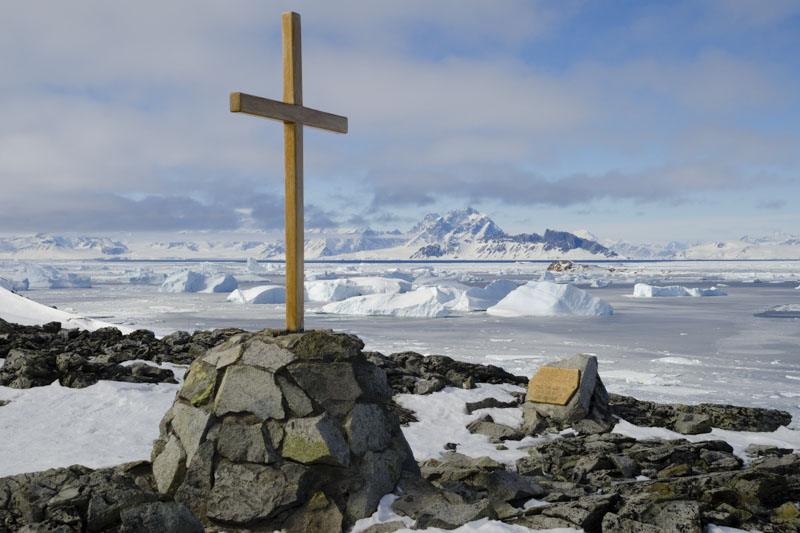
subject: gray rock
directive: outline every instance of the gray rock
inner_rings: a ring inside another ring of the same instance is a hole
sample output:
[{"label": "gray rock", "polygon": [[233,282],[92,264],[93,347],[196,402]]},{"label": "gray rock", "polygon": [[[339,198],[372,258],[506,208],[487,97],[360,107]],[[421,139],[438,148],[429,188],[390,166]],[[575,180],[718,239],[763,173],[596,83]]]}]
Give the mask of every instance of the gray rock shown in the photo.
[{"label": "gray rock", "polygon": [[712,429],[711,424],[711,419],[708,415],[689,413],[679,413],[677,416],[673,425],[673,430],[683,434],[693,435],[705,433],[710,433]]},{"label": "gray rock", "polygon": [[390,424],[385,413],[381,407],[375,404],[357,402],[354,406],[352,413],[345,424],[345,430],[353,453],[358,456],[362,455],[368,451],[378,452],[385,449],[391,442]]},{"label": "gray rock", "polygon": [[279,468],[265,465],[245,464],[237,464],[222,462],[215,472],[214,486],[209,496],[208,507],[208,517],[225,522],[244,525],[257,520],[270,518],[282,510],[305,500],[308,481],[307,470],[299,465],[288,463]]},{"label": "gray rock", "polygon": [[348,467],[350,463],[350,449],[336,424],[327,414],[323,414],[316,417],[293,419],[287,422],[281,451],[282,457],[306,464],[328,464],[334,466]]},{"label": "gray rock", "polygon": [[215,443],[211,441],[206,441],[199,446],[187,471],[182,483],[175,493],[175,500],[186,505],[197,517],[205,517],[207,513],[207,499],[212,486],[215,451]]},{"label": "gray rock", "polygon": [[177,401],[172,407],[173,417],[171,423],[173,429],[179,438],[182,446],[186,454],[186,460],[187,466],[190,465],[195,452],[204,438],[211,419],[211,414],[201,409],[193,408]]},{"label": "gray rock", "polygon": [[300,388],[283,376],[277,376],[277,382],[287,402],[289,409],[296,415],[302,417],[307,416],[313,412],[313,406],[311,401],[305,393]]},{"label": "gray rock", "polygon": [[242,357],[242,362],[245,364],[258,367],[274,373],[296,359],[295,354],[277,344],[269,338],[271,342],[267,342],[262,338],[253,338],[247,342]]},{"label": "gray rock", "polygon": [[211,349],[202,359],[203,362],[214,366],[219,370],[238,361],[243,352],[242,339],[242,335],[236,335],[217,347]]},{"label": "gray rock", "polygon": [[578,421],[589,418],[599,422],[600,426],[589,424],[579,426],[584,433],[593,433],[606,430],[612,425],[611,412],[609,404],[609,396],[599,376],[596,357],[585,354],[578,354],[571,358],[544,365],[548,367],[578,369],[580,373],[580,379],[577,391],[564,406],[551,404],[526,401],[523,405],[523,411],[524,419],[523,430],[526,434],[536,434],[544,432],[554,432],[571,426]]},{"label": "gray rock", "polygon": [[638,463],[634,460],[627,456],[616,454],[611,454],[609,457],[617,470],[626,478],[632,478],[639,475],[640,469]]},{"label": "gray rock", "polygon": [[226,420],[221,424],[217,444],[217,450],[220,455],[236,462],[246,462],[268,464],[275,462],[279,457],[274,450],[268,436],[264,435],[262,424],[249,425]]},{"label": "gray rock", "polygon": [[362,391],[355,378],[353,367],[350,363],[326,363],[301,361],[293,363],[288,366],[289,372],[294,380],[299,386],[331,415],[337,417],[345,416],[351,410],[356,399],[361,395]]},{"label": "gray rock", "polygon": [[368,451],[364,456],[359,471],[362,478],[370,481],[365,483],[357,490],[352,493],[348,499],[346,509],[347,514],[353,521],[359,517],[369,516],[374,513],[382,497],[394,490],[402,472],[404,457],[402,453],[390,448],[378,453]]},{"label": "gray rock", "polygon": [[153,474],[159,492],[172,495],[177,489],[182,482],[186,472],[186,454],[181,445],[178,437],[172,434],[169,438],[163,452],[156,457],[153,463]]},{"label": "gray rock", "polygon": [[424,395],[439,391],[443,389],[447,386],[447,382],[443,379],[434,377],[435,378],[420,380],[414,384],[414,394]]},{"label": "gray rock", "polygon": [[158,531],[164,533],[204,533],[205,529],[202,524],[191,512],[186,506],[176,502],[150,502],[123,510],[121,516],[120,533],[139,533],[147,531]]},{"label": "gray rock", "polygon": [[248,366],[231,366],[225,373],[215,399],[215,412],[219,416],[229,413],[251,413],[262,419],[272,418],[277,419],[283,419],[285,414],[282,404],[282,394],[280,389],[275,383],[274,376],[269,372]]},{"label": "gray rock", "polygon": [[474,411],[487,408],[517,408],[520,404],[516,401],[504,402],[491,397],[475,402],[467,402],[465,406],[466,413],[471,415]]},{"label": "gray rock", "polygon": [[484,416],[466,426],[470,433],[477,433],[489,436],[492,442],[498,442],[506,440],[521,440],[524,435],[520,430],[504,424],[495,423],[489,414]]},{"label": "gray rock", "polygon": [[386,522],[370,526],[362,531],[362,533],[393,533],[400,529],[404,529],[408,527],[404,522],[397,520],[394,521]]},{"label": "gray rock", "polygon": [[311,497],[300,509],[292,511],[289,517],[282,527],[283,531],[310,533],[325,533],[343,531],[343,516],[336,504],[327,498],[323,492],[319,491],[314,493]]},{"label": "gray rock", "polygon": [[217,377],[217,371],[214,365],[198,360],[192,364],[183,384],[179,392],[179,397],[185,399],[195,406],[200,406],[205,404],[214,398],[215,389]]}]

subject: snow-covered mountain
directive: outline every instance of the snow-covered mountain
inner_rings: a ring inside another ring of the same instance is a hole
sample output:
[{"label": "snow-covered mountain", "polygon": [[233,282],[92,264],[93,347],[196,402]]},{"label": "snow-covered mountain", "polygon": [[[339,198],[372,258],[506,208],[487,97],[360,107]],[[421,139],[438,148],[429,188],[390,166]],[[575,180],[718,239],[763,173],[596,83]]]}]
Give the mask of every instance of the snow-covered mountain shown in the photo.
[{"label": "snow-covered mountain", "polygon": [[[762,237],[744,236],[737,240],[703,243],[636,244],[618,241],[600,241],[586,229],[570,232],[547,229],[542,236],[535,233],[507,234],[487,215],[469,207],[441,215],[429,213],[407,233],[377,231],[367,228],[354,228],[336,232],[313,230],[306,233],[305,255],[308,259],[352,260],[433,260],[437,259],[472,260],[547,260],[564,259],[581,260],[625,258],[650,260],[671,259],[800,259],[800,236],[780,233]],[[249,258],[282,260],[285,253],[284,242],[256,234],[245,240],[230,238],[208,239],[180,234],[173,240],[152,240],[124,241],[101,237],[65,237],[40,233],[36,235],[0,238],[0,259],[242,259]]]},{"label": "snow-covered mountain", "polygon": [[499,228],[488,216],[468,207],[464,210],[454,210],[442,216],[430,214],[412,229],[412,237],[401,247],[407,250],[414,250],[409,257],[413,259],[509,259],[513,260],[569,258],[573,259],[606,258],[616,257],[618,255],[594,241],[583,239],[571,233],[550,230],[546,230],[544,236],[533,233],[529,234],[509,235]]},{"label": "snow-covered mountain", "polygon": [[130,251],[126,245],[121,242],[101,237],[71,237],[53,236],[42,232],[31,236],[0,238],[0,256],[12,256],[18,258],[37,259],[103,257],[109,258],[118,256],[122,256]]}]

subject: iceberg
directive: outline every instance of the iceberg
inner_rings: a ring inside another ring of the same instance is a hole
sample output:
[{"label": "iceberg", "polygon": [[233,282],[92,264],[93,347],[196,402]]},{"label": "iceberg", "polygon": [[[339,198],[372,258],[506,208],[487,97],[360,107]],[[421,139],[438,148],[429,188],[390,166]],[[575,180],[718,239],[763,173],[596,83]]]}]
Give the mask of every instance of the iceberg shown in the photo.
[{"label": "iceberg", "polygon": [[465,291],[458,297],[456,302],[449,306],[451,310],[468,312],[469,311],[480,311],[485,310],[495,305],[519,286],[514,282],[509,280],[496,280],[488,285],[484,288],[474,287]]},{"label": "iceberg", "polygon": [[190,270],[184,270],[168,275],[160,287],[160,292],[173,293],[192,293],[196,292],[211,293],[229,292],[238,288],[238,282],[232,275],[223,273],[207,274],[200,273]]},{"label": "iceberg", "polygon": [[255,304],[282,304],[286,303],[286,292],[285,287],[276,285],[265,285],[251,288],[246,290],[236,289],[227,297],[227,301],[231,302]]},{"label": "iceberg", "polygon": [[613,314],[613,308],[603,300],[592,296],[587,292],[569,284],[558,284],[547,281],[533,281],[519,287],[511,292],[494,306],[488,308],[487,313],[494,316],[507,317],[534,316],[581,315],[592,316]]},{"label": "iceberg", "polygon": [[321,308],[322,312],[327,313],[349,315],[378,315],[398,317],[434,318],[449,316],[449,310],[443,305],[442,300],[448,301],[448,295],[436,287],[422,287],[413,291],[402,293],[382,293],[353,297],[342,301],[329,303]]},{"label": "iceberg", "polygon": [[205,288],[205,277],[203,274],[189,270],[184,270],[169,275],[162,284],[160,288],[160,292],[173,293],[200,292]]},{"label": "iceberg", "polygon": [[72,273],[65,273],[51,266],[30,264],[25,264],[16,271],[13,281],[23,286],[27,280],[28,289],[50,289],[73,288],[91,288],[91,277]]},{"label": "iceberg", "polygon": [[234,276],[227,274],[216,274],[205,279],[205,288],[200,292],[209,293],[217,293],[230,292],[238,288],[238,283]]},{"label": "iceberg", "polygon": [[412,286],[408,281],[397,278],[373,277],[354,277],[352,278],[344,278],[308,281],[304,284],[309,301],[331,302],[340,301],[353,297],[374,294],[390,294],[408,292]]},{"label": "iceberg", "polygon": [[634,287],[633,297],[640,298],[665,297],[693,297],[716,296],[727,296],[727,293],[714,287],[708,289],[694,288],[689,288],[681,286],[654,286],[642,283],[637,283]]}]

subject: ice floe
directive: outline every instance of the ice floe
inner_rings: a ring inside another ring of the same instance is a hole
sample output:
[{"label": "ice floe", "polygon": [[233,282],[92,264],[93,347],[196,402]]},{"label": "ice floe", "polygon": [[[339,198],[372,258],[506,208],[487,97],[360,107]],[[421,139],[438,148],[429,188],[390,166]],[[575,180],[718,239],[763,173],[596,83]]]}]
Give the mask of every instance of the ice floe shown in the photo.
[{"label": "ice floe", "polygon": [[529,316],[578,315],[587,315],[592,316],[613,314],[613,308],[606,302],[589,294],[589,293],[570,284],[558,284],[548,281],[533,281],[514,290],[494,306],[488,308],[487,313],[494,316],[508,317]]},{"label": "ice floe", "polygon": [[633,297],[640,298],[665,297],[682,297],[727,296],[726,292],[722,291],[715,287],[706,289],[698,288],[689,288],[681,286],[655,286],[642,283],[637,283],[634,287]]}]

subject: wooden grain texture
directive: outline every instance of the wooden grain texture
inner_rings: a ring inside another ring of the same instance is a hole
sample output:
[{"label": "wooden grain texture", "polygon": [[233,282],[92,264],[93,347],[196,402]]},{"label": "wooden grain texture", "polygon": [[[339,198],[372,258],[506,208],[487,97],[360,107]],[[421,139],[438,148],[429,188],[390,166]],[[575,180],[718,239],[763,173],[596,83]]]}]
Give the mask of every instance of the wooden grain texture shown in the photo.
[{"label": "wooden grain texture", "polygon": [[338,133],[347,133],[349,120],[345,117],[321,111],[306,107],[242,93],[237,92],[230,95],[230,112],[239,112],[281,121],[299,123],[308,126]]},{"label": "wooden grain texture", "polygon": [[[285,160],[286,282],[286,311],[287,331],[302,331],[304,326],[304,232],[303,179],[303,123],[284,123],[285,151]],[[282,13],[284,100],[286,104],[302,105],[302,87],[300,33],[300,15],[293,12]]]},{"label": "wooden grain texture", "polygon": [[290,331],[302,331],[304,327],[304,218],[303,191],[303,126],[297,123],[286,123],[284,127],[285,147],[285,211],[286,273],[286,328]]}]

